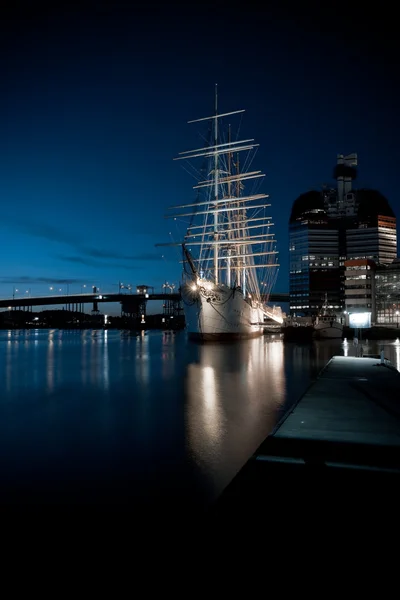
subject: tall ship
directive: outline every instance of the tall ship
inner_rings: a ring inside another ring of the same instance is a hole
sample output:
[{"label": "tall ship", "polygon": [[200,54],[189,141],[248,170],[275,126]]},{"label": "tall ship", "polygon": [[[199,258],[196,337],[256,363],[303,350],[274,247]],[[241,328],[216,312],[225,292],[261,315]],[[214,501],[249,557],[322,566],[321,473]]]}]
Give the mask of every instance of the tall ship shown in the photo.
[{"label": "tall ship", "polygon": [[[279,266],[272,222],[267,210],[270,206],[267,194],[259,192],[260,183],[265,175],[259,170],[250,170],[259,145],[252,139],[239,139],[239,132],[244,110],[222,113],[218,113],[218,94],[216,85],[215,94],[215,113],[211,116],[189,121],[208,125],[208,137],[202,136],[203,144],[198,148],[180,153],[175,160],[186,161],[196,175],[195,201],[170,207],[171,213],[165,216],[185,225],[181,242],[171,242],[157,246],[178,245],[182,247],[183,276],[181,290],[187,329],[190,337],[206,341],[257,337],[263,333],[267,322],[283,323],[281,308],[268,306],[269,295],[276,278]],[[238,121],[233,134],[232,121]],[[197,166],[199,159],[202,164]]]}]

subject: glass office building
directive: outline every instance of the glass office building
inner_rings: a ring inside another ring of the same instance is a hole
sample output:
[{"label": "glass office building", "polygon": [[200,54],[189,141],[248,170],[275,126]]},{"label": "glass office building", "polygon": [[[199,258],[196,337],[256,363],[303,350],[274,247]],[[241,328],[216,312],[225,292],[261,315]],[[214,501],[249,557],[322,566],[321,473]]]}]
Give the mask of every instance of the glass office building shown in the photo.
[{"label": "glass office building", "polygon": [[[397,255],[396,218],[386,198],[379,191],[366,189],[354,190],[352,184],[356,176],[357,155],[353,154],[348,156],[338,155],[334,175],[337,181],[337,187],[325,188],[318,191],[310,191],[299,196],[293,204],[289,224],[289,275],[290,314],[300,316],[312,316],[319,312],[327,292],[329,305],[337,312],[345,311],[346,285],[345,260],[365,260],[374,261],[378,266],[391,264]],[[380,310],[377,303],[377,317]]]}]

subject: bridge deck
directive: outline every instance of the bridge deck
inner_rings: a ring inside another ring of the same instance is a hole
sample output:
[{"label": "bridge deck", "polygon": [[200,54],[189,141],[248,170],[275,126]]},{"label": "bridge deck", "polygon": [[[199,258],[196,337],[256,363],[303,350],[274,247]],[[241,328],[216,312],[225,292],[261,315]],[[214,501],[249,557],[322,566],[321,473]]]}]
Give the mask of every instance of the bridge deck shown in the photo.
[{"label": "bridge deck", "polygon": [[[61,295],[51,295],[32,297],[23,297],[4,299],[0,299],[0,308],[14,308],[36,306],[63,305],[70,304],[81,304],[97,302],[100,303],[109,303],[113,302],[130,304],[128,303],[137,304],[146,300],[173,301],[178,301],[182,298],[179,293],[172,293],[132,294],[110,293],[102,294],[98,293],[86,293]],[[275,296],[270,294],[269,301],[274,302]],[[281,293],[276,296],[282,296]]]},{"label": "bridge deck", "polygon": [[146,295],[142,294],[111,294],[87,293],[85,294],[80,294],[60,295],[22,298],[4,299],[0,300],[0,308],[16,307],[39,306],[75,304],[94,303],[92,302],[105,303],[109,303],[113,302],[130,304],[128,303],[136,304],[148,300],[164,300],[180,301],[180,295],[171,293],[150,294]]}]

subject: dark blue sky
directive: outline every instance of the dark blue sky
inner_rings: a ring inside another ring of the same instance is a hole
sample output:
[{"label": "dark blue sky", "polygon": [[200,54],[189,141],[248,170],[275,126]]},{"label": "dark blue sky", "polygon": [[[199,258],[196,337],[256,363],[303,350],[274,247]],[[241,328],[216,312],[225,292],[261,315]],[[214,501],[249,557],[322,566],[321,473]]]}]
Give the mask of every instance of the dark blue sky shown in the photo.
[{"label": "dark blue sky", "polygon": [[[296,14],[283,3],[278,7],[257,8],[251,2],[237,3],[175,3],[136,5],[113,2],[82,2],[79,9],[66,8],[62,2],[52,9],[24,0],[2,15],[0,29],[0,142],[1,254],[0,297],[10,296],[14,286],[37,294],[70,281],[70,293],[85,284],[116,291],[118,281],[161,287],[162,281],[180,282],[179,256],[173,251],[160,252],[153,244],[170,239],[171,223],[162,218],[168,206],[193,199],[192,178],[172,159],[180,151],[196,147],[198,130],[186,124],[189,119],[208,115],[212,111],[214,82],[219,82],[220,110],[247,109],[241,130],[244,137],[254,137],[261,145],[255,167],[267,172],[263,190],[270,194],[281,265],[276,291],[288,290],[288,220],[292,202],[302,192],[330,181],[337,153],[359,153],[358,185],[379,188],[399,214],[399,87],[397,38],[390,13],[365,13],[336,4],[322,8],[304,2]],[[234,12],[228,16],[225,12],[229,5]]]}]

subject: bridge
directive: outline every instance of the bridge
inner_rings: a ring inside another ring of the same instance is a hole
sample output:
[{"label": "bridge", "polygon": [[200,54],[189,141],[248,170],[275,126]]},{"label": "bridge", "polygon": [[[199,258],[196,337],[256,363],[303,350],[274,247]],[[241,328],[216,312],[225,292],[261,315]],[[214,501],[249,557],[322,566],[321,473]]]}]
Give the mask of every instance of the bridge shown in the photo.
[{"label": "bridge", "polygon": [[31,311],[34,306],[49,306],[62,305],[69,311],[84,313],[84,304],[92,304],[92,314],[99,314],[99,304],[114,303],[119,303],[121,306],[121,316],[136,320],[143,320],[146,315],[146,308],[148,300],[156,300],[163,301],[163,313],[167,316],[178,316],[182,315],[181,298],[179,293],[173,293],[172,288],[170,293],[165,292],[161,293],[148,293],[152,288],[144,286],[139,286],[136,294],[130,293],[100,293],[94,285],[93,292],[87,293],[50,295],[31,297],[24,297],[4,299],[0,299],[0,309]]},{"label": "bridge", "polygon": [[[121,304],[121,316],[136,320],[143,320],[146,315],[147,301],[163,301],[163,315],[179,317],[183,314],[180,293],[174,293],[170,285],[170,292],[154,293],[147,293],[154,288],[143,286],[139,286],[136,293],[107,293],[101,294],[94,285],[92,293],[49,295],[0,299],[0,309],[31,311],[35,307],[62,305],[66,310],[84,313],[84,304],[92,304],[92,314],[99,314],[99,304],[116,303]],[[289,294],[279,293],[269,295],[269,303],[288,301]],[[268,316],[274,320],[278,320],[274,308],[270,308]]]},{"label": "bridge", "polygon": [[[17,308],[22,309],[30,308],[34,306],[48,306],[52,305],[79,306],[89,303],[93,303],[93,305],[101,303],[111,303],[130,304],[150,300],[168,301],[179,302],[181,298],[180,293],[138,293],[134,294],[120,293],[111,293],[101,294],[97,292],[91,293],[67,294],[38,296],[34,297],[25,297],[4,299],[0,299],[0,308],[11,309]],[[285,302],[289,302],[289,293],[277,293],[275,294],[270,294],[268,299],[270,303]],[[94,311],[99,309],[94,307]]]},{"label": "bridge", "polygon": [[0,308],[9,308],[7,309],[17,308],[22,309],[37,306],[64,305],[74,307],[72,310],[78,305],[82,305],[93,302],[94,310],[98,310],[98,303],[112,303],[131,304],[143,301],[151,300],[172,301],[180,301],[180,294],[176,293],[130,294],[112,293],[103,295],[98,293],[87,293],[83,294],[55,295],[49,296],[25,297],[9,299],[0,299]]}]

